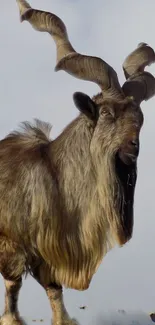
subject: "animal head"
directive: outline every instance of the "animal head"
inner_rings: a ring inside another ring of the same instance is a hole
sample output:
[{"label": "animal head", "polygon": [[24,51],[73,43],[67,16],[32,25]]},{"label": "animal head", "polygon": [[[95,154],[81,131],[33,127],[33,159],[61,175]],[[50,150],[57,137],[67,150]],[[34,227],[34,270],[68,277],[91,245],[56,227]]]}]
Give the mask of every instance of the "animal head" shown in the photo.
[{"label": "animal head", "polygon": [[123,64],[123,68],[126,79],[126,81],[121,88],[116,71],[107,63],[100,58],[96,57],[88,56],[77,53],[69,41],[67,30],[62,20],[54,14],[47,12],[31,8],[29,4],[24,0],[17,0],[20,12],[20,17],[21,21],[27,20],[36,30],[49,33],[53,38],[55,42],[57,51],[57,61],[55,71],[63,70],[75,77],[97,83],[101,90],[101,93],[91,99],[88,95],[78,92],[74,93],[73,99],[76,106],[82,114],[84,114],[93,127],[93,143],[100,148],[107,150],[113,154],[117,153],[122,161],[127,165],[135,163],[139,153],[139,136],[143,121],[143,114],[140,107],[141,102],[150,98],[155,95],[155,78],[149,73],[144,71],[145,67],[155,61],[155,54],[152,48],[145,43],[140,43],[136,49],[126,58]]},{"label": "animal head", "polygon": [[139,152],[139,135],[143,122],[143,116],[142,112],[140,108],[135,101],[131,98],[126,98],[120,101],[113,98],[101,99],[101,103],[99,97],[93,100],[85,94],[78,92],[73,95],[75,104],[79,110],[87,116],[95,125],[92,141],[93,141],[93,148],[96,152],[96,148],[97,148],[105,153],[107,151],[113,155],[118,154],[121,159],[125,164],[129,164],[135,162],[138,156]]}]

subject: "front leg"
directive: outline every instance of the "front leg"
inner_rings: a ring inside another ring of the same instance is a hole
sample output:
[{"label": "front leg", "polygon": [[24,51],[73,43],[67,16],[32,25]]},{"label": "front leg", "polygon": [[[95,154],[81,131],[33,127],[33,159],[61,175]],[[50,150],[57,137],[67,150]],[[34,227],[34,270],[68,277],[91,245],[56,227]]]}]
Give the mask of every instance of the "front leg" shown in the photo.
[{"label": "front leg", "polygon": [[70,318],[68,314],[64,305],[63,298],[62,287],[57,285],[53,283],[52,283],[46,287],[46,292],[50,302],[51,307],[53,314],[53,320],[52,324],[55,325],[75,325],[79,324],[76,322],[76,320]]},{"label": "front leg", "polygon": [[5,308],[3,316],[0,319],[0,325],[22,325],[21,321],[19,317],[18,309],[17,308],[18,296],[20,288],[21,288],[22,282],[21,277],[19,280],[15,281],[4,280],[5,284],[5,290],[6,288],[5,297]]},{"label": "front leg", "polygon": [[54,281],[51,281],[52,276],[49,267],[44,263],[42,263],[42,264],[34,269],[33,270],[33,277],[42,285],[45,290],[49,300],[52,311],[53,316],[52,319],[52,325],[75,325],[79,324],[75,320],[70,318],[64,305],[63,298],[62,286],[57,285]]}]

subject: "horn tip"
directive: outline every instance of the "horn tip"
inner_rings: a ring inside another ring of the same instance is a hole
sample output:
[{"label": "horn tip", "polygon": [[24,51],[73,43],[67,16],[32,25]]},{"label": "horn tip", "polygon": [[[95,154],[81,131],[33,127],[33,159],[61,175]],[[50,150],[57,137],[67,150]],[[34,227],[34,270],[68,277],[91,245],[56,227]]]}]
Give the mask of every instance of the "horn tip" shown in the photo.
[{"label": "horn tip", "polygon": [[54,69],[55,73],[56,72],[60,70],[58,64],[57,64]]},{"label": "horn tip", "polygon": [[24,14],[22,15],[20,15],[20,22],[22,23],[25,19]]},{"label": "horn tip", "polygon": [[140,42],[137,46],[138,48],[146,46],[148,46],[148,44],[144,42]]},{"label": "horn tip", "polygon": [[27,17],[26,18],[27,13],[29,13],[32,9],[28,3],[24,0],[16,0],[19,10],[20,18],[21,23],[24,19],[25,21]]},{"label": "horn tip", "polygon": [[58,61],[55,67],[54,71],[56,72],[60,70],[62,70],[62,64],[63,60],[59,60],[61,61]]}]

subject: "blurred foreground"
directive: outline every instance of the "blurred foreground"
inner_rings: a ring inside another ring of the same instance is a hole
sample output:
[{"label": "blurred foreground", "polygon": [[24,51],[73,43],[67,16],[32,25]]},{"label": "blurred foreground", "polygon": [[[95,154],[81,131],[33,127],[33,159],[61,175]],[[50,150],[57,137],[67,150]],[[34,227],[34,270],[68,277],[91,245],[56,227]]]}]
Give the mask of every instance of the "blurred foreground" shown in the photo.
[{"label": "blurred foreground", "polygon": [[[120,311],[114,312],[104,313],[103,315],[99,315],[97,318],[96,316],[88,323],[88,318],[89,311],[84,311],[85,315],[80,314],[81,317],[78,317],[79,325],[152,325],[154,324],[151,319],[149,315],[143,312],[127,312],[123,310],[118,310]],[[51,325],[51,320],[49,319],[33,319],[25,318],[25,322],[24,325]]]}]

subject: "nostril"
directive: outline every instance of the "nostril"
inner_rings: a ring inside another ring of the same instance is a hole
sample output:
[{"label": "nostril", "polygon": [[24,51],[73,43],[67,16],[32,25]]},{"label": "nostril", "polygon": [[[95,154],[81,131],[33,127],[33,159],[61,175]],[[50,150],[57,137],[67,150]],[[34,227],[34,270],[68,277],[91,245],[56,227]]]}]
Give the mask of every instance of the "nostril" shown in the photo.
[{"label": "nostril", "polygon": [[139,146],[139,141],[137,140],[131,140],[130,142],[132,146],[134,146],[136,148],[140,147]]}]

